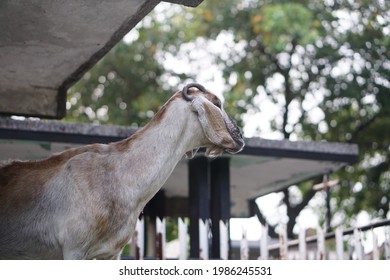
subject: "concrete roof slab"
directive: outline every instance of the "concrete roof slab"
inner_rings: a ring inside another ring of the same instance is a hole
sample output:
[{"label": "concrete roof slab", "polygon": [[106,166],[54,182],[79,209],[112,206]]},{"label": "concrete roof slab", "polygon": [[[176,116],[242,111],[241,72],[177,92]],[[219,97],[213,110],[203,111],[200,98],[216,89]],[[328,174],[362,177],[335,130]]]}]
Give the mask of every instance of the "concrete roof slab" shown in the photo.
[{"label": "concrete roof slab", "polygon": [[[0,24],[2,31],[0,38],[0,114],[12,115],[34,116],[52,118],[62,118],[65,114],[66,90],[100,59],[126,34],[161,1],[155,0],[114,0],[110,1],[96,0],[41,1],[37,0],[27,1],[17,1],[7,0],[0,3]],[[197,6],[201,0],[178,0],[173,2],[190,6]]]}]

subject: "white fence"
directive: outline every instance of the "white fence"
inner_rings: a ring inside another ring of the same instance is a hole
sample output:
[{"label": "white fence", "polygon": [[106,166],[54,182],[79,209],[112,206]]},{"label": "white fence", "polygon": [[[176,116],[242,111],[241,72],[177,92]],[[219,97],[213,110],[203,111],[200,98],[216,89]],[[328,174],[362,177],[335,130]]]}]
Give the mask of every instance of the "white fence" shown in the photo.
[{"label": "white fence", "polygon": [[[317,259],[321,260],[328,259],[346,259],[355,260],[372,259],[376,260],[381,259],[390,259],[390,220],[385,220],[360,227],[349,229],[336,228],[335,232],[326,233],[323,229],[318,228],[315,235],[306,236],[306,229],[300,231],[297,240],[288,240],[286,226],[282,224],[279,227],[279,239],[271,239],[268,235],[268,227],[262,227],[261,238],[256,244],[248,241],[244,231],[238,250],[239,250],[239,259]],[[155,245],[152,255],[146,256],[152,258],[163,259],[167,259],[166,228],[165,219],[161,220],[157,218],[155,225],[155,234],[148,235],[150,240],[154,238],[155,242],[148,242],[149,246]],[[145,259],[145,227],[143,217],[137,223],[136,232],[131,243],[131,254],[130,258],[137,259]],[[189,245],[188,227],[184,219],[178,218],[178,242],[177,255],[176,259],[188,259]],[[209,259],[209,252],[211,236],[209,222],[200,220],[199,223],[199,251],[200,259]],[[228,259],[230,250],[234,249],[229,244],[229,237],[228,226],[224,222],[220,221],[220,253],[221,259]]]},{"label": "white fence", "polygon": [[300,230],[297,240],[288,240],[286,228],[283,224],[279,228],[280,233],[278,242],[273,242],[268,236],[266,227],[263,228],[262,237],[260,241],[259,259],[316,259],[320,260],[329,259],[349,260],[380,259],[390,259],[390,220],[386,220],[359,227],[347,229],[338,228],[333,232],[326,233],[324,229],[318,228],[315,235],[306,237],[306,230]]},{"label": "white fence", "polygon": [[[141,217],[137,222],[136,229],[133,238],[130,242],[131,248],[130,256],[121,256],[125,259],[129,258],[134,259],[154,258],[159,259],[167,259],[166,226],[165,218],[161,220],[157,217],[156,221],[155,236],[149,236],[149,238],[155,238],[155,242],[152,255],[145,256],[145,238],[148,234],[145,231],[144,217]],[[209,259],[210,243],[210,224],[208,220],[204,221],[200,219],[199,222],[199,258],[205,260]],[[178,242],[179,246],[177,259],[189,259],[189,243],[188,226],[184,219],[178,217]],[[228,226],[221,220],[219,224],[220,228],[220,253],[221,259],[228,259],[229,251],[229,237]]]}]

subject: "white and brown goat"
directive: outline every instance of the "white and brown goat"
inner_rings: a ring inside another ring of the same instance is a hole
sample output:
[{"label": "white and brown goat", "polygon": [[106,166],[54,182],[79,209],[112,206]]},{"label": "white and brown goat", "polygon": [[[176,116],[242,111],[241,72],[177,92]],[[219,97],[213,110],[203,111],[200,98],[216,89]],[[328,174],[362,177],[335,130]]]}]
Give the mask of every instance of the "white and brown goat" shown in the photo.
[{"label": "white and brown goat", "polygon": [[199,147],[206,147],[206,156],[217,156],[223,152],[236,153],[242,150],[244,143],[239,129],[223,110],[219,99],[198,84],[189,84],[182,90],[173,95],[148,124],[130,137],[119,142],[108,144],[95,144],[69,150],[40,161],[14,161],[0,165],[0,259],[117,259],[125,245],[132,236],[137,218],[145,205],[163,185],[183,155],[193,156]]}]

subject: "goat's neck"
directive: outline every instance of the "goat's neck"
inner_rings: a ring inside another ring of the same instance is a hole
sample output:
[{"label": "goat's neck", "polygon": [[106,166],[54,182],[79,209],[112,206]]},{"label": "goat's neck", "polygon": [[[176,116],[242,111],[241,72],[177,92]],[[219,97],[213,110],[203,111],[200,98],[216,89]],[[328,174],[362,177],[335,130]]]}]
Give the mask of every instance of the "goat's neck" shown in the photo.
[{"label": "goat's neck", "polygon": [[125,175],[122,177],[126,184],[131,190],[132,195],[135,195],[139,205],[135,206],[142,208],[145,203],[150,200],[165,182],[179,161],[186,152],[200,145],[203,134],[199,123],[189,110],[188,106],[173,106],[173,108],[168,108],[163,117],[159,119],[154,119],[145,127],[137,133],[133,139],[129,139],[128,143],[128,147],[121,156],[122,160],[120,171]]}]

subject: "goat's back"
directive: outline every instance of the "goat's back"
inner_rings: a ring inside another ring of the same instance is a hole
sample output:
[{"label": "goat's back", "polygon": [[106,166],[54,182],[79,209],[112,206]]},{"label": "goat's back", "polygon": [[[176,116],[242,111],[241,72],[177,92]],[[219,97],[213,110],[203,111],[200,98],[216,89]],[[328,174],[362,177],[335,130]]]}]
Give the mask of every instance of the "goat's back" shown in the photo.
[{"label": "goat's back", "polygon": [[56,226],[59,212],[65,211],[69,204],[69,194],[66,189],[66,182],[61,183],[62,178],[55,178],[64,173],[63,169],[70,160],[84,153],[104,153],[106,146],[94,144],[70,150],[52,156],[46,159],[37,161],[10,161],[0,164],[0,259],[59,259],[63,257],[59,238],[59,230]]}]

